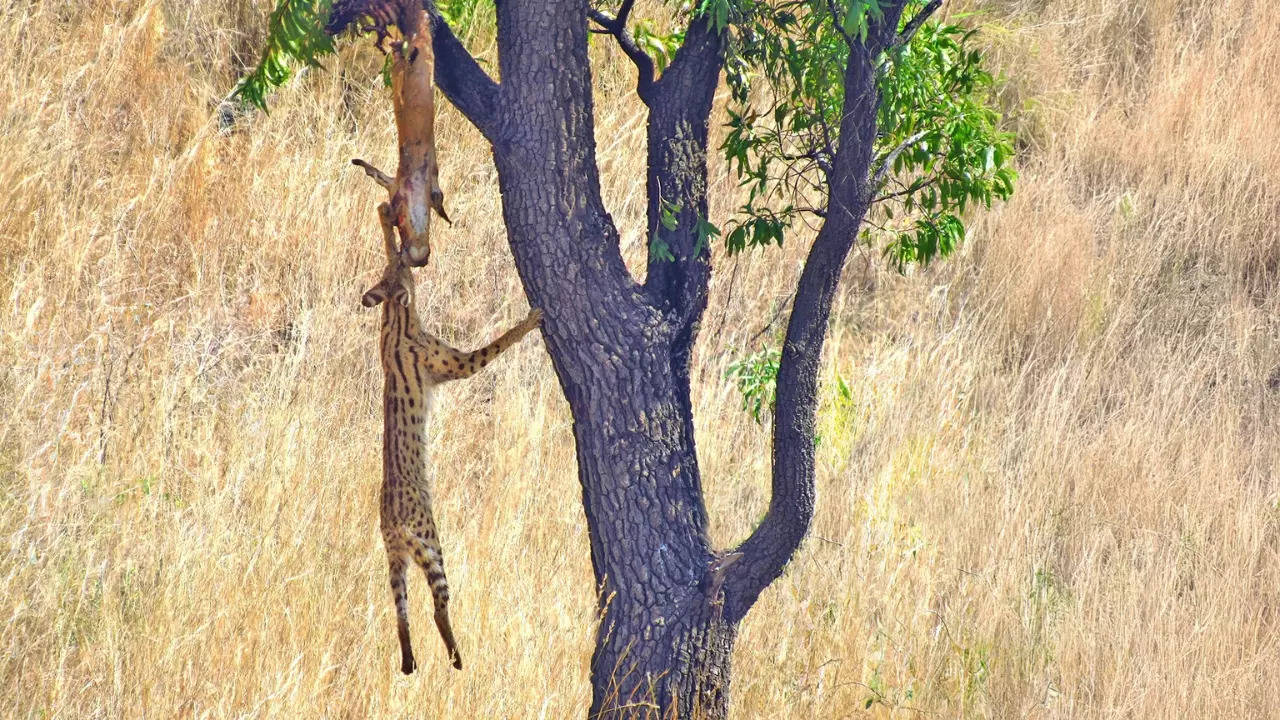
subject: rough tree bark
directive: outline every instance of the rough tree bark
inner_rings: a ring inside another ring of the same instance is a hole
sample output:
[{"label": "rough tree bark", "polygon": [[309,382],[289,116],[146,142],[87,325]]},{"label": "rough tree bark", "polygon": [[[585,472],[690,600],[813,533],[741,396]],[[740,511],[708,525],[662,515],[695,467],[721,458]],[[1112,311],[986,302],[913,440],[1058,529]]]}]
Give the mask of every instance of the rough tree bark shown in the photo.
[{"label": "rough tree bark", "polygon": [[[697,218],[707,216],[706,161],[709,117],[722,63],[722,39],[703,21],[695,19],[668,70],[655,80],[652,65],[627,46],[626,22],[632,0],[624,0],[616,17],[593,11],[586,0],[501,0],[497,5],[500,84],[489,78],[438,16],[433,18],[437,85],[492,144],[511,251],[532,306],[543,308],[545,342],[572,413],[581,488],[599,597],[600,619],[592,665],[591,718],[670,717],[724,718],[727,713],[730,662],[736,628],[766,586],[780,575],[809,528],[814,506],[813,436],[818,366],[837,280],[870,200],[868,173],[876,134],[875,60],[892,41],[905,2],[882,2],[883,20],[873,24],[865,42],[851,44],[845,77],[845,111],[832,168],[826,218],[804,265],[782,353],[774,424],[772,494],[768,515],[737,549],[718,551],[710,545],[694,438],[689,382],[690,354],[706,304],[711,255],[698,239]],[[589,18],[599,29],[614,34],[638,67],[637,93],[648,108],[648,231],[668,247],[675,260],[651,259],[643,286],[630,277],[619,252],[619,235],[600,197],[587,44]],[[676,230],[666,230],[659,221],[662,202],[679,209]]]}]

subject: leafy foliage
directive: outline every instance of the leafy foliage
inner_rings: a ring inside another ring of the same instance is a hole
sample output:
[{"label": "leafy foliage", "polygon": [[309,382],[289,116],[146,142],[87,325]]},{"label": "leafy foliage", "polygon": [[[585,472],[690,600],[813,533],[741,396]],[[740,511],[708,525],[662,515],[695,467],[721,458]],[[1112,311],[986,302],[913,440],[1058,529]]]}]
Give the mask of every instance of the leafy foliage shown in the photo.
[{"label": "leafy foliage", "polygon": [[684,30],[679,30],[668,33],[661,33],[653,23],[647,20],[641,19],[636,22],[632,35],[636,46],[642,50],[652,58],[658,72],[664,71],[683,42],[684,38]]},{"label": "leafy foliage", "polygon": [[1013,135],[999,129],[999,116],[989,105],[994,79],[983,67],[980,52],[966,47],[974,32],[955,25],[926,24],[892,57],[892,70],[877,78],[881,100],[878,123],[882,133],[875,167],[889,166],[870,217],[865,237],[881,234],[892,239],[884,252],[900,270],[913,263],[926,263],[935,257],[949,255],[964,237],[965,228],[961,218],[970,204],[980,204],[989,209],[994,199],[1006,199],[1012,194],[1016,173],[1008,164],[1013,154]]},{"label": "leafy foliage", "polygon": [[[749,196],[725,230],[728,251],[780,243],[797,220],[823,216],[827,177],[838,141],[843,99],[843,75],[849,56],[849,42],[864,42],[870,21],[882,16],[878,0],[800,0],[776,5],[754,0],[705,0],[701,7],[729,36],[728,78],[733,99],[723,151]],[[956,25],[925,22],[909,41],[878,58],[879,131],[870,181],[876,200],[861,236],[868,242],[884,242],[886,255],[898,270],[951,253],[965,237],[964,215],[970,204],[986,205],[1011,195],[1016,174],[1010,166],[1014,138],[999,128],[999,115],[990,107],[994,78],[983,68],[981,54],[970,46],[974,31]],[[904,23],[920,11],[923,3],[912,2],[903,15]],[[763,95],[767,110],[757,110],[750,98]]]},{"label": "leafy foliage", "polygon": [[[288,82],[293,75],[292,65],[321,68],[320,58],[335,53],[333,40],[326,30],[335,0],[279,0],[270,17],[263,56],[256,68],[239,81],[232,95],[267,112],[266,99],[270,92]],[[494,0],[437,0],[436,8],[459,36],[466,37],[479,24],[494,22]],[[384,84],[389,85],[389,56],[382,71]],[[357,19],[339,11],[339,24]],[[336,32],[342,28],[328,28]]]},{"label": "leafy foliage", "polygon": [[479,26],[487,24],[491,25],[495,23],[495,9],[494,0],[436,0],[437,9],[459,38],[467,38]]},{"label": "leafy foliage", "polygon": [[324,30],[333,0],[280,0],[268,21],[268,33],[262,58],[256,68],[238,83],[232,95],[267,112],[266,96],[273,90],[285,84],[293,75],[291,64],[296,63],[308,67],[322,67],[318,59],[335,52],[332,39]]},{"label": "leafy foliage", "polygon": [[781,356],[779,348],[767,347],[762,350],[732,363],[727,370],[726,377],[734,381],[743,399],[742,407],[759,423],[773,411],[776,398],[776,385]]}]

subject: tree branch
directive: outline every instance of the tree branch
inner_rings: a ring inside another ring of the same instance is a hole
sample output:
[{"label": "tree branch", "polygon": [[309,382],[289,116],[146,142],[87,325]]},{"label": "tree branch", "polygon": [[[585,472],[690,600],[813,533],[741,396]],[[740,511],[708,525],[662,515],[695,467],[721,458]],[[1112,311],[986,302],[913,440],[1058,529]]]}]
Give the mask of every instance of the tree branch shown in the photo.
[{"label": "tree branch", "polygon": [[616,17],[611,17],[606,13],[592,8],[588,10],[588,18],[600,26],[604,33],[614,37],[623,51],[636,67],[638,72],[637,87],[637,94],[646,105],[650,105],[655,73],[654,63],[647,53],[636,45],[632,36],[627,33],[626,24],[635,0],[623,0]]},{"label": "tree branch", "polygon": [[842,15],[839,11],[834,0],[827,0],[827,5],[832,17],[833,24],[835,28],[843,38],[848,49],[852,50],[855,46],[855,42],[845,29]]},{"label": "tree branch", "polygon": [[901,32],[897,34],[890,43],[887,49],[891,49],[899,47],[908,43],[927,19],[941,7],[943,0],[931,0],[918,14],[908,21]]},{"label": "tree branch", "polygon": [[[692,18],[686,30],[684,41],[673,55],[667,68],[654,85],[668,86],[684,83],[678,79],[683,73],[696,73],[700,69],[713,71],[717,78],[723,64],[722,54],[724,38],[712,28],[709,19],[705,16]],[[707,67],[707,62],[711,62],[712,67]],[[686,70],[684,66],[693,66]]]},{"label": "tree branch", "polygon": [[876,87],[876,59],[899,21],[906,0],[882,3],[883,17],[869,28],[867,40],[850,48],[843,78],[844,96],[839,135],[829,182],[826,218],[807,256],[797,288],[780,359],[773,429],[771,498],[767,514],[750,536],[734,550],[744,557],[728,569],[725,583],[726,617],[730,623],[742,619],[764,589],[780,575],[809,530],[815,507],[815,456],[813,443],[818,392],[818,372],[834,297],[845,261],[857,237],[871,200],[869,182],[876,137],[878,98]]},{"label": "tree branch", "polygon": [[435,2],[423,1],[431,18],[433,49],[436,61],[435,72],[435,81],[448,100],[492,143],[496,138],[499,85],[490,78],[453,32],[448,24],[435,8]]},{"label": "tree branch", "polygon": [[871,189],[874,191],[878,189],[895,161],[902,152],[916,144],[926,136],[929,131],[925,130],[917,133],[907,138],[890,152],[885,158],[881,165],[872,178],[870,184]]},{"label": "tree branch", "polygon": [[872,202],[877,203],[905,196],[935,184],[939,180],[939,176],[935,175],[924,182],[915,181],[901,190],[883,194],[876,196]]},{"label": "tree branch", "polygon": [[[674,262],[651,256],[644,288],[656,306],[664,308],[669,320],[680,329],[689,328],[700,316],[705,307],[710,270],[709,239],[698,235],[699,224],[708,220],[706,161],[710,112],[723,60],[723,39],[703,16],[691,20],[683,41],[663,75],[651,86],[648,124],[647,231],[649,243],[658,237],[670,248]],[[661,222],[664,207],[675,208],[676,226],[668,231]]]}]

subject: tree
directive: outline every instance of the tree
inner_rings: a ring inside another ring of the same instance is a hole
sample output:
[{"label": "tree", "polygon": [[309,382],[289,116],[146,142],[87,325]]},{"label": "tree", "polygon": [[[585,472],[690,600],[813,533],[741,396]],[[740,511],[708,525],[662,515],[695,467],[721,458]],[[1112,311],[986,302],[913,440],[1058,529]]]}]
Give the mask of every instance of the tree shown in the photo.
[{"label": "tree", "polygon": [[[730,659],[737,627],[763,590],[780,575],[808,531],[814,509],[814,429],[819,363],[834,295],[845,260],[854,243],[886,241],[886,253],[900,269],[948,253],[964,236],[961,216],[968,203],[986,204],[1012,192],[1011,142],[985,103],[990,80],[962,29],[928,23],[942,0],[705,0],[685,13],[685,29],[668,37],[628,28],[634,0],[609,13],[582,0],[501,0],[495,4],[501,83],[491,79],[455,36],[445,15],[459,2],[431,8],[437,85],[492,146],[511,251],[531,305],[543,309],[545,343],[571,411],[600,612],[592,669],[591,717],[725,717]],[[778,365],[773,431],[772,495],[767,514],[746,540],[731,550],[713,548],[708,538],[690,398],[690,356],[706,306],[714,238],[723,237],[727,251],[779,242],[799,217],[821,222],[800,276]],[[619,252],[619,234],[601,199],[595,148],[588,38],[590,31],[612,36],[636,66],[638,99],[647,106],[648,266],[643,283],[630,275]],[[281,0],[262,67],[241,86],[241,95],[261,104],[268,88],[288,78],[284,55],[310,63],[333,47],[318,29],[324,17],[329,34],[356,25],[370,3]],[[734,92],[725,152],[748,190],[749,201],[722,231],[707,218],[708,127],[722,70]],[[747,99],[763,93],[768,112],[755,113]]]}]

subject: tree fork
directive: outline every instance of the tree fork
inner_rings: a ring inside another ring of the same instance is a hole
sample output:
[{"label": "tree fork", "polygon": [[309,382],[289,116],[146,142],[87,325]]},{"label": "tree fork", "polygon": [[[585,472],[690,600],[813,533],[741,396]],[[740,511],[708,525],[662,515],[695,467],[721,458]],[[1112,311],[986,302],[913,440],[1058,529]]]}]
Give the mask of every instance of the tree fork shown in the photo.
[{"label": "tree fork", "polygon": [[[841,138],[832,163],[826,218],[805,262],[782,354],[774,428],[772,496],[767,517],[745,542],[729,553],[711,549],[694,442],[688,365],[699,319],[705,309],[711,257],[698,223],[705,220],[707,125],[722,62],[723,41],[704,18],[694,18],[669,69],[644,92],[651,110],[648,131],[649,239],[665,242],[673,259],[651,258],[644,286],[632,279],[620,257],[618,233],[601,200],[595,149],[590,72],[586,49],[590,8],[585,0],[505,1],[497,3],[500,85],[487,76],[438,15],[432,15],[436,81],[444,93],[493,145],[509,242],[530,303],[545,310],[542,333],[573,416],[579,475],[601,615],[592,662],[592,718],[669,717],[718,719],[727,716],[730,661],[738,624],[767,585],[779,576],[810,527],[814,500],[813,426],[817,397],[817,371],[839,274],[869,203],[868,170],[876,133],[875,59],[891,42],[905,2],[881,3],[884,17],[870,25],[867,42],[849,47]],[[675,206],[676,229],[662,227],[661,214]],[[626,12],[602,20],[619,34]]]}]

